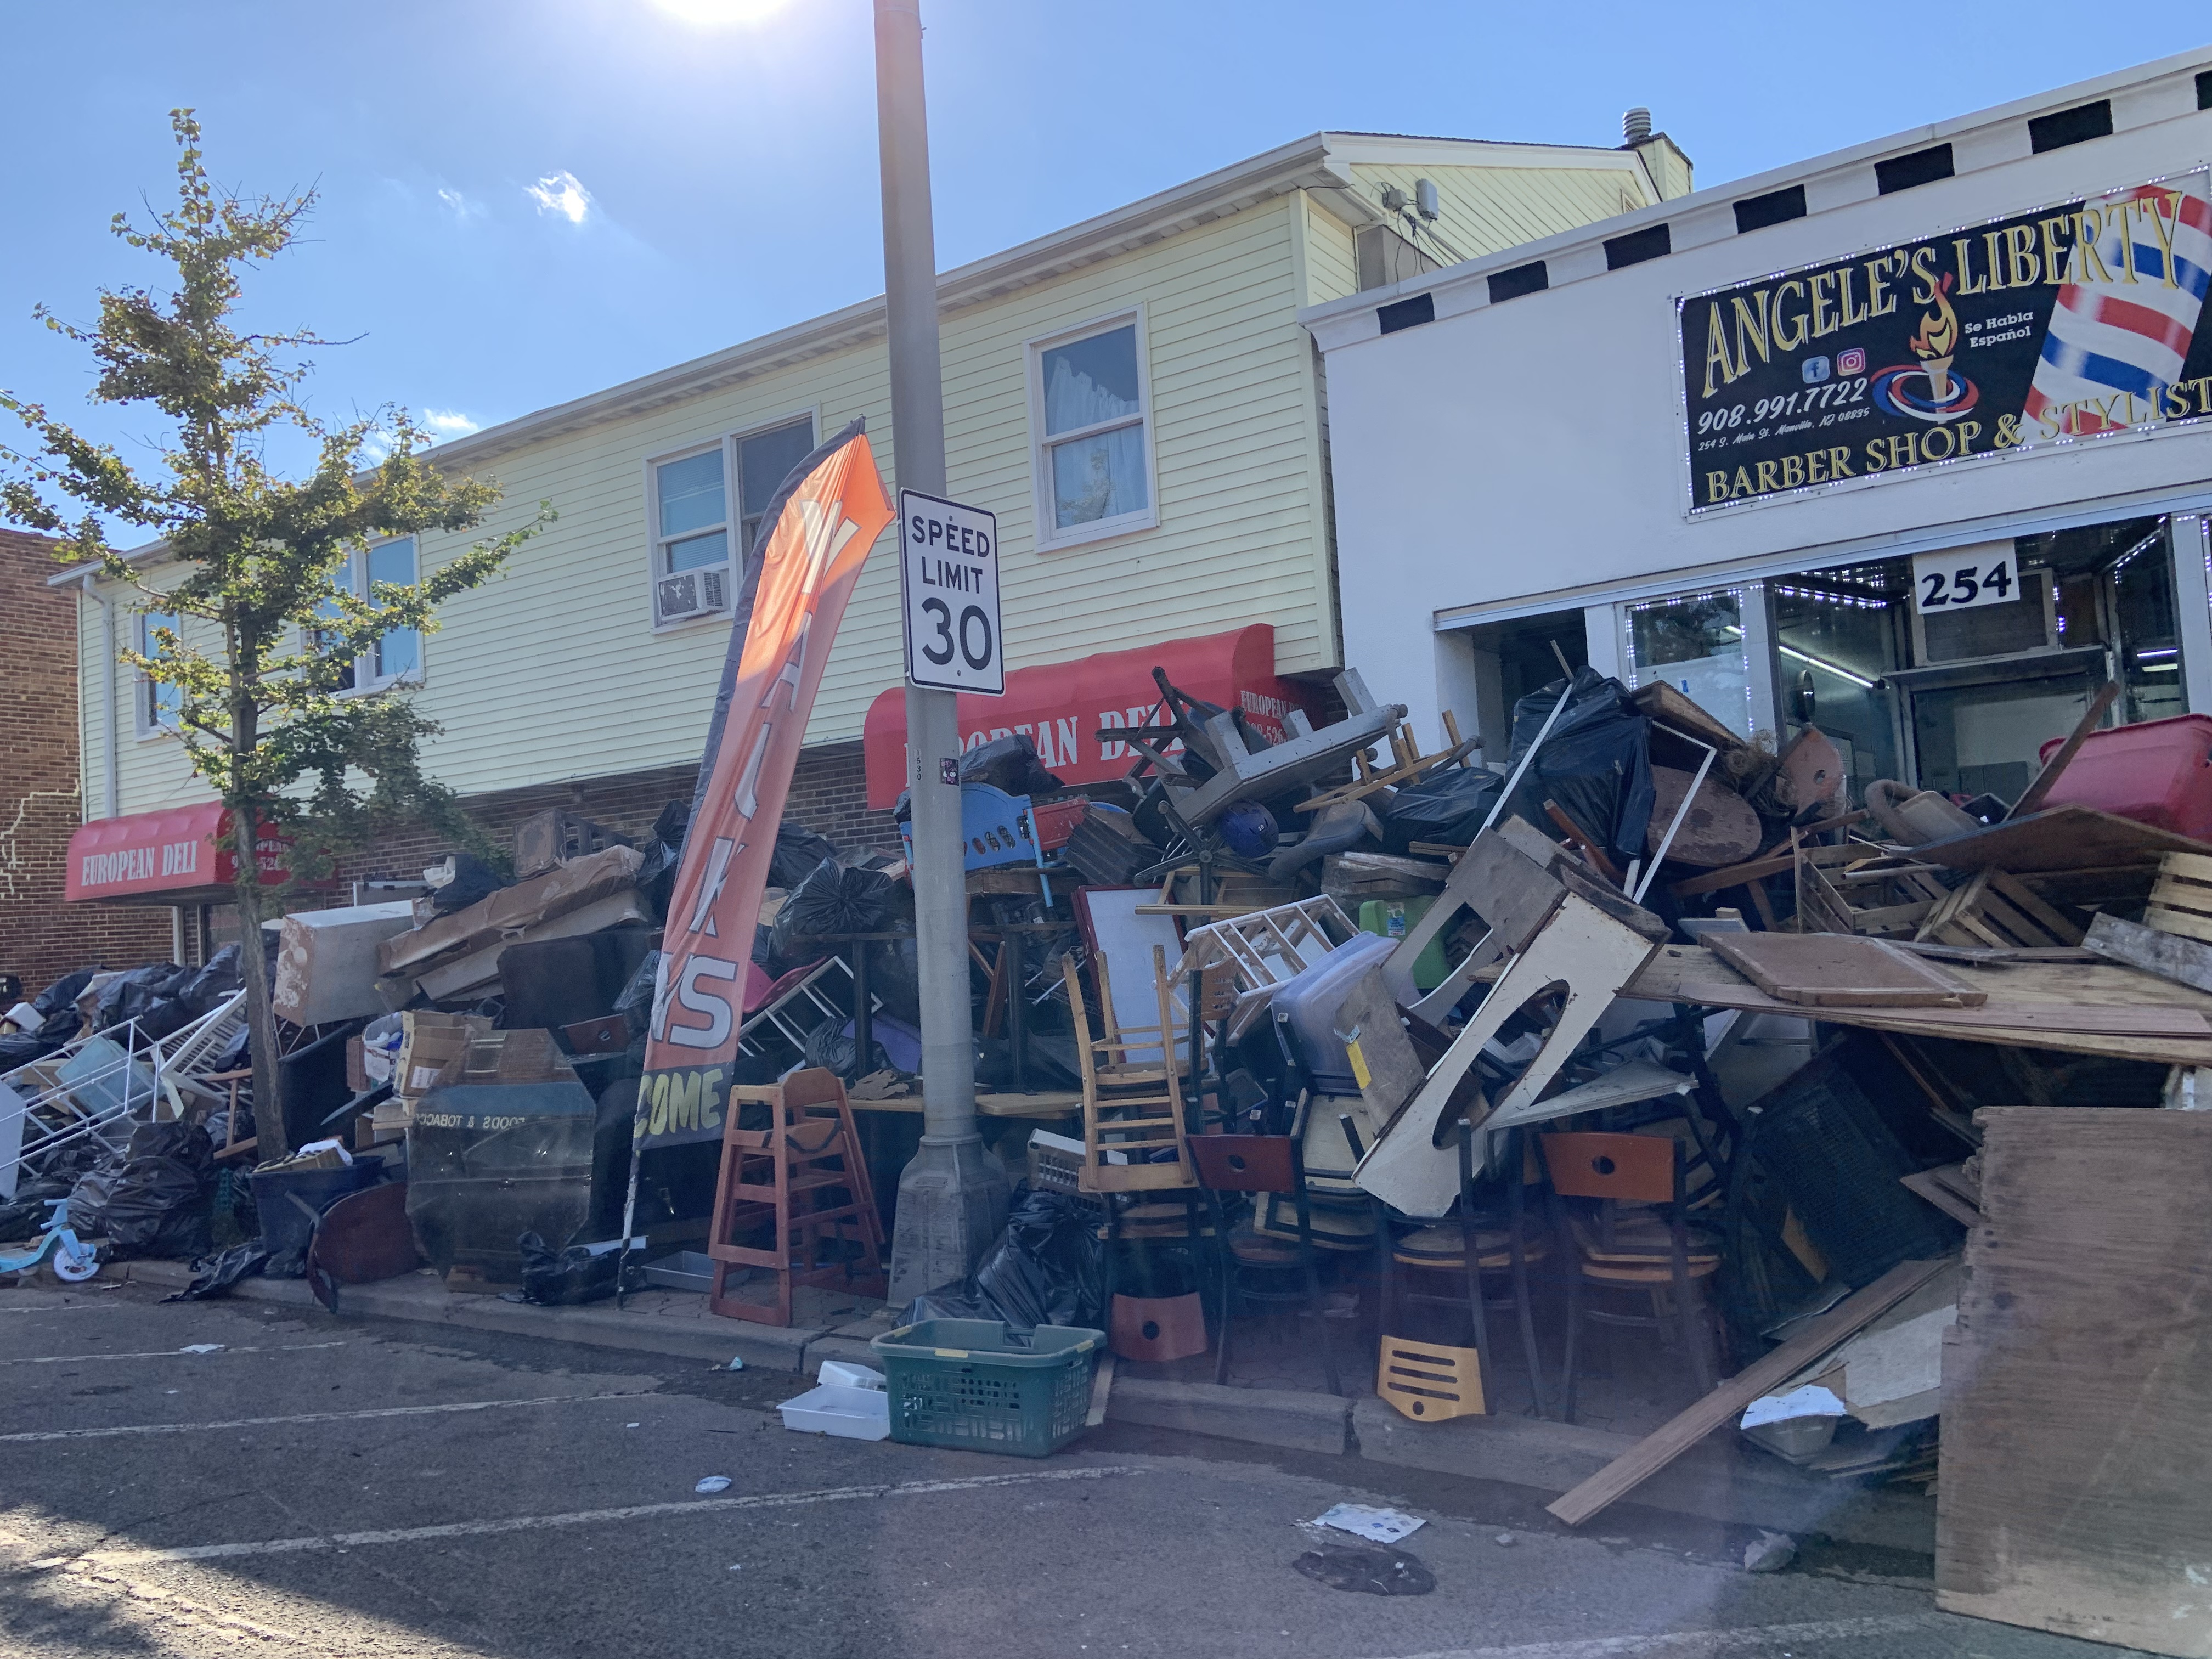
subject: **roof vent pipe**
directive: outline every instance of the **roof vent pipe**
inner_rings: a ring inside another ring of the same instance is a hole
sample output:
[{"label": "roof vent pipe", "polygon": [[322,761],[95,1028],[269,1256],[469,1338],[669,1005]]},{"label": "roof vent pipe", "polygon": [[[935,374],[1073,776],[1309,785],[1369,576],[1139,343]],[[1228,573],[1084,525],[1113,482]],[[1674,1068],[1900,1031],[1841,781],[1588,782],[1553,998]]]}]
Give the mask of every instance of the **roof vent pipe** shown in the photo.
[{"label": "roof vent pipe", "polygon": [[1637,106],[1626,111],[1622,118],[1622,128],[1625,142],[1630,145],[1640,144],[1650,140],[1653,133],[1652,116],[1649,107]]}]

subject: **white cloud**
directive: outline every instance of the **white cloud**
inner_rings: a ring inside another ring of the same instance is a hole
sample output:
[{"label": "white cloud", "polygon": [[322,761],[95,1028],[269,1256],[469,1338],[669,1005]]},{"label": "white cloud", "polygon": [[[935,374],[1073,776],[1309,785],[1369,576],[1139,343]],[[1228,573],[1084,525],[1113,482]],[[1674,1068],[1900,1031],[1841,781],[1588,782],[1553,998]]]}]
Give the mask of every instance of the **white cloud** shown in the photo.
[{"label": "white cloud", "polygon": [[594,198],[574,174],[562,168],[542,178],[534,185],[526,187],[526,192],[536,202],[541,213],[560,214],[572,223],[581,225],[589,212]]},{"label": "white cloud", "polygon": [[377,428],[365,434],[362,441],[362,453],[370,465],[380,465],[391,455],[397,435],[386,428]]},{"label": "white cloud", "polygon": [[487,210],[483,204],[471,200],[459,191],[441,186],[435,193],[441,205],[459,221],[465,223],[471,219],[483,216]]},{"label": "white cloud", "polygon": [[481,423],[458,411],[425,408],[422,413],[422,424],[439,439],[456,438],[480,430]]}]

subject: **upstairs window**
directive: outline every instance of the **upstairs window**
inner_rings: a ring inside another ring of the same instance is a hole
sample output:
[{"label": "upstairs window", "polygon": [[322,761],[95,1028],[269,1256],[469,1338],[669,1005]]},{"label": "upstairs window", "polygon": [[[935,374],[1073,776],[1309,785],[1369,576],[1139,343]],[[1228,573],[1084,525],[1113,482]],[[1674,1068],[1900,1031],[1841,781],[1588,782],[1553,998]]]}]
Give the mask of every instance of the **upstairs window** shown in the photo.
[{"label": "upstairs window", "polygon": [[[790,471],[814,448],[814,420],[810,416],[649,464],[655,620],[659,625],[727,612],[736,590],[737,562],[750,555],[773,496]],[[729,479],[734,471],[738,485],[733,514]]]},{"label": "upstairs window", "polygon": [[[376,585],[413,586],[420,578],[416,541],[410,537],[381,542],[349,553],[333,576],[333,584],[346,593],[374,605]],[[398,683],[419,684],[422,678],[421,633],[413,629],[394,629],[380,635],[364,655],[346,665],[341,688],[344,690],[376,690]],[[326,602],[318,609],[322,616],[335,620],[340,613],[336,604]]]},{"label": "upstairs window", "polygon": [[[160,682],[142,673],[138,686],[138,728],[142,736],[175,731],[180,723],[182,690],[175,685]],[[165,629],[173,635],[179,632],[179,619],[173,612],[146,611],[139,616],[137,650],[141,655],[159,660],[168,654],[161,647],[157,635]]]},{"label": "upstairs window", "polygon": [[1040,548],[1064,545],[1151,526],[1156,522],[1142,313],[1030,346],[1030,389]]}]

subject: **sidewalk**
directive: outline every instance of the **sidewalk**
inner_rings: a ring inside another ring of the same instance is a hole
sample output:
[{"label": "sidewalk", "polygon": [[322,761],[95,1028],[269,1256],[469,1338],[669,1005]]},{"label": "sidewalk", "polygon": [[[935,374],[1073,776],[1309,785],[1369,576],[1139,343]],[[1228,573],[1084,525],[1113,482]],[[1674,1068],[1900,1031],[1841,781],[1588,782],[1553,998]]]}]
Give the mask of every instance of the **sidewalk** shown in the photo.
[{"label": "sidewalk", "polygon": [[[1353,1399],[1299,1389],[1243,1387],[1133,1376],[1125,1365],[1116,1376],[1108,1406],[1109,1420],[1297,1451],[1353,1456],[1389,1465],[1530,1487],[1550,1496],[1563,1492],[1637,1443],[1637,1436],[1504,1413],[1431,1425],[1413,1423],[1347,1378]],[[609,1303],[558,1309],[505,1302],[495,1295],[452,1292],[427,1268],[398,1279],[343,1289],[338,1313],[674,1357],[812,1376],[826,1358],[872,1362],[868,1340],[890,1328],[888,1310],[861,1298],[802,1291],[799,1309],[808,1322],[781,1329],[710,1316],[702,1294],[655,1290],[632,1295],[620,1310]],[[1894,1489],[1865,1489],[1804,1474],[1717,1434],[1638,1488],[1626,1502],[1701,1519],[1751,1525],[1925,1554],[1934,1550],[1935,1502]],[[246,1279],[234,1289],[235,1298],[306,1309],[318,1307],[304,1280]],[[143,1260],[118,1265],[131,1282],[166,1291],[184,1288],[191,1276],[182,1263]]]}]

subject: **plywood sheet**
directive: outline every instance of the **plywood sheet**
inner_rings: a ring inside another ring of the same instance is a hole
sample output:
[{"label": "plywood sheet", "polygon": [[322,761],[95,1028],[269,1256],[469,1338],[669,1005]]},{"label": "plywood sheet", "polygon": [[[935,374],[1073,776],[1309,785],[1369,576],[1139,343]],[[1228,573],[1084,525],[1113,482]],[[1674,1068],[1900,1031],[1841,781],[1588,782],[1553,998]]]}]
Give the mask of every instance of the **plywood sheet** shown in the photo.
[{"label": "plywood sheet", "polygon": [[1987,993],[1964,986],[1947,974],[1876,939],[1843,934],[1713,932],[1707,935],[1712,951],[1770,994],[1792,1003],[1814,1006],[1978,1006],[1987,1001]]},{"label": "plywood sheet", "polygon": [[1930,842],[1913,849],[1913,856],[1923,861],[1969,871],[1994,866],[2014,876],[2132,866],[2151,862],[2169,851],[2212,855],[2212,844],[2083,806],[2069,805],[2049,809],[1993,826]]},{"label": "plywood sheet", "polygon": [[[1947,964],[1960,982],[1988,994],[1988,1002],[1979,1009],[1824,1007],[1816,1015],[1821,1021],[1905,1034],[2001,1043],[2187,1066],[2212,1066],[2212,996],[2112,963],[1996,962]],[[1674,945],[1658,951],[1621,994],[1634,998],[1803,1017],[1809,1011],[1765,994],[1705,947]]]},{"label": "plywood sheet", "polygon": [[1971,1237],[1958,1325],[1945,1349],[1937,1555],[1937,1602],[1948,1610],[2189,1659],[2212,1659],[2212,1113],[2162,1109],[2019,1108],[1983,1110],[1982,1228]]}]

